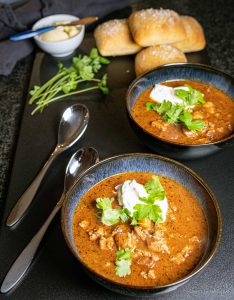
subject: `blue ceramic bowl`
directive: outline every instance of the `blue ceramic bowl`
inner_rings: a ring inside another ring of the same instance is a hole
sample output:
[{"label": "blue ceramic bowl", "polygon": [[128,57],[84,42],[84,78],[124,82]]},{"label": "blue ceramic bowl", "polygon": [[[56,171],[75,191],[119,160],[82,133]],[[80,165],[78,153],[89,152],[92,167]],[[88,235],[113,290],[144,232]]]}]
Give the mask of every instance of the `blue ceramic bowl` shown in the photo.
[{"label": "blue ceramic bowl", "polygon": [[204,65],[191,63],[176,63],[162,66],[154,69],[137,78],[130,86],[127,92],[127,98],[126,102],[128,114],[131,126],[141,140],[151,149],[155,152],[177,159],[193,159],[207,156],[208,155],[213,154],[225,147],[233,144],[234,140],[234,132],[221,140],[205,144],[191,145],[193,144],[181,144],[157,138],[150,133],[146,131],[136,123],[132,116],[133,107],[139,95],[146,89],[158,83],[167,81],[178,80],[194,80],[209,84],[217,88],[225,93],[234,101],[234,78],[230,75],[212,67]]},{"label": "blue ceramic bowl", "polygon": [[[104,160],[85,171],[78,179],[68,194],[63,205],[61,219],[63,233],[68,246],[78,261],[87,273],[97,282],[107,288],[118,293],[135,297],[150,296],[156,294],[160,294],[174,290],[184,284],[202,270],[212,258],[218,247],[221,239],[221,216],[217,201],[208,186],[204,183],[202,179],[191,170],[185,166],[173,160],[152,154],[143,154],[138,153],[134,154],[127,154],[114,157]],[[120,284],[102,277],[84,263],[80,257],[75,245],[72,232],[72,223],[75,210],[82,196],[93,186],[104,179],[113,175],[125,172],[150,172],[166,176],[178,182],[183,185],[195,195],[203,209],[206,217],[209,229],[208,232],[208,240],[204,254],[200,262],[190,274],[179,280],[168,285],[151,287],[139,287]]]}]

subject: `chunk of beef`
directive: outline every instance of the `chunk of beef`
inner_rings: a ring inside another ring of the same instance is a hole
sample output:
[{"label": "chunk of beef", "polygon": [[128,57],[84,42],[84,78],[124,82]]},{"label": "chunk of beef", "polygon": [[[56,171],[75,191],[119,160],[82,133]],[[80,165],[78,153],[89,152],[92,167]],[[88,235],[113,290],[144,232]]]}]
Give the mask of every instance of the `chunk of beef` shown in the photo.
[{"label": "chunk of beef", "polygon": [[102,236],[99,241],[99,245],[101,250],[113,250],[115,245],[113,237],[110,237],[106,238],[103,236]]},{"label": "chunk of beef", "polygon": [[148,279],[155,279],[156,277],[154,270],[151,270],[147,271],[142,271],[140,274],[143,278]]},{"label": "chunk of beef", "polygon": [[147,266],[149,268],[153,268],[157,260],[158,259],[153,258],[155,257],[145,256],[139,256],[141,257],[137,258],[136,262],[138,265]]},{"label": "chunk of beef", "polygon": [[79,226],[85,230],[87,230],[88,229],[90,225],[89,221],[85,220],[84,220],[80,222],[79,225]]},{"label": "chunk of beef", "polygon": [[116,244],[118,248],[118,249],[122,249],[126,248],[133,249],[136,247],[136,239],[134,235],[128,232],[129,233],[119,233],[115,234],[114,239]]},{"label": "chunk of beef", "polygon": [[181,252],[180,252],[175,255],[170,257],[170,261],[174,262],[179,265],[180,264],[185,261],[186,258],[190,255],[192,251],[192,247],[187,245],[187,246],[184,247]]},{"label": "chunk of beef", "polygon": [[148,230],[144,230],[141,226],[136,226],[135,225],[134,230],[138,237],[142,239],[143,241],[147,240],[145,239],[151,235],[149,231]]},{"label": "chunk of beef", "polygon": [[95,228],[89,231],[88,233],[90,237],[90,240],[93,241],[98,239],[99,238],[104,236],[105,235],[105,231],[103,227],[98,227],[100,228]]},{"label": "chunk of beef", "polygon": [[147,245],[149,250],[156,252],[166,253],[170,253],[169,249],[167,245],[166,240],[164,237],[164,232],[161,230],[157,230],[152,237],[147,238]]}]

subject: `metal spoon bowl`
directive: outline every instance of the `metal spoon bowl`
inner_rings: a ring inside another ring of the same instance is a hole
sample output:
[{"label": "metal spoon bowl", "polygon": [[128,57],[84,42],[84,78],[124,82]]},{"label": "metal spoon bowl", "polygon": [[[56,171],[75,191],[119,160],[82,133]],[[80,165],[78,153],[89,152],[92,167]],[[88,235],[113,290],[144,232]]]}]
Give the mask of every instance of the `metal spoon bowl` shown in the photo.
[{"label": "metal spoon bowl", "polygon": [[28,244],[21,253],[15,261],[8,272],[2,284],[1,289],[1,293],[6,293],[16,286],[23,277],[26,272],[30,266],[34,258],[41,241],[45,234],[50,224],[61,207],[68,191],[73,185],[80,174],[93,165],[99,160],[97,151],[93,148],[82,148],[73,154],[67,166],[65,175],[64,186],[64,190],[59,200],[44,223]]},{"label": "metal spoon bowl", "polygon": [[74,104],[66,109],[63,114],[60,121],[58,132],[58,142],[53,152],[41,170],[35,178],[31,184],[26,190],[17,202],[11,211],[7,219],[6,226],[12,226],[21,220],[32,201],[39,187],[42,180],[48,169],[57,156],[69,148],[77,142],[81,137],[85,131],[87,127],[89,118],[89,113],[88,109],[85,105],[79,104]]}]

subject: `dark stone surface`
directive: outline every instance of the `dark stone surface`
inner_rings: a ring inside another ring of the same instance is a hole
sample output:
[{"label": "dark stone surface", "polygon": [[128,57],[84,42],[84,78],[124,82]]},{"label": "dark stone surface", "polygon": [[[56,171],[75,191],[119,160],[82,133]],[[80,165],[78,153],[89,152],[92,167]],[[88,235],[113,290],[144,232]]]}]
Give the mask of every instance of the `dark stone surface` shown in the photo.
[{"label": "dark stone surface", "polygon": [[[200,21],[204,28],[207,41],[207,48],[208,54],[211,60],[211,65],[219,68],[234,75],[234,29],[233,8],[234,10],[233,0],[208,0],[202,1],[188,0],[178,1],[156,1],[162,8],[171,8],[176,10],[182,14],[186,14],[194,16]],[[17,135],[20,123],[20,119],[22,114],[22,109],[26,98],[33,57],[32,55],[17,64],[12,74],[6,77],[0,76],[0,171],[0,208],[3,204],[7,190],[7,181],[10,171],[10,165],[14,152],[14,147],[17,141]],[[155,5],[155,1],[135,1],[134,8],[139,9],[143,7],[151,7]]]},{"label": "dark stone surface", "polygon": [[[42,263],[37,264],[37,269],[32,268],[25,284],[29,286],[35,285],[41,290],[40,294],[35,295],[35,299],[87,299],[86,290],[90,288],[86,282],[84,274],[75,268],[76,264],[62,240],[62,237],[57,219],[54,227],[50,228],[50,239],[45,240],[43,246],[43,252],[40,257]],[[157,2],[164,8],[173,8],[183,14],[188,14],[197,18],[204,25],[207,41],[207,49],[212,65],[217,67],[234,75],[233,35],[234,21],[232,17],[233,13],[233,0],[199,1],[192,0],[168,1],[159,1],[142,1],[134,8],[149,7]],[[12,161],[17,140],[21,120],[26,97],[33,59],[33,55],[19,62],[12,74],[7,77],[0,77],[0,192],[0,220],[2,216],[2,210],[7,192],[8,181],[10,177]],[[230,242],[233,235],[233,228],[227,225],[233,223],[233,214],[229,199],[222,199],[221,211],[227,210],[224,220],[224,226],[223,243],[215,260],[209,266],[209,272],[205,273],[206,282],[209,288],[204,289],[203,275],[180,292],[178,297],[183,295],[183,291],[190,291],[182,299],[234,299],[233,253],[233,243]],[[229,187],[227,191],[231,196],[232,184],[233,162],[226,166],[227,178],[222,178],[217,170],[223,169],[221,154],[217,154],[217,160],[207,160],[209,168],[202,169],[196,162],[190,163],[191,167],[205,178],[211,173],[209,181],[218,199],[223,195],[220,188],[212,183],[225,181]],[[54,288],[59,281],[62,269],[69,268],[74,265],[72,271],[77,277],[73,279],[82,282],[78,297],[75,283],[70,281],[61,283],[70,288],[59,296]],[[124,297],[112,294],[95,284],[89,283],[95,291],[96,299],[124,299]],[[59,252],[54,253],[53,247],[49,247],[50,243],[56,244],[60,239],[63,253]],[[53,274],[47,288],[47,276],[42,276],[41,281],[35,281],[36,274]],[[16,238],[15,243],[25,245],[27,239],[22,240],[18,234],[11,232],[12,237]],[[12,295],[11,299],[31,299],[31,292],[28,288],[23,298],[16,297],[17,293]],[[31,235],[30,228],[33,224],[21,228],[21,234],[27,232]],[[226,149],[226,154],[231,155],[232,149]],[[9,249],[9,253],[13,256],[14,249]],[[170,294],[167,299],[173,299],[174,294]],[[222,286],[217,286],[217,282],[221,282]],[[43,155],[47,157],[47,149]],[[58,268],[58,262],[62,266]],[[19,295],[22,290],[18,289]],[[160,297],[156,299],[165,299]]]}]

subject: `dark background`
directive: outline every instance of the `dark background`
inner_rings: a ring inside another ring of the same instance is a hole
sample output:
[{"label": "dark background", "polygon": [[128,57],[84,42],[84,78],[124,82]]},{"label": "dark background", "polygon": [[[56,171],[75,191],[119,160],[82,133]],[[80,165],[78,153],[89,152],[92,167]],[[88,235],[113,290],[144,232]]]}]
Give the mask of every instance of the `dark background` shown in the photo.
[{"label": "dark background", "polygon": [[[56,142],[56,122],[64,108],[71,104],[73,100],[59,103],[54,114],[52,106],[43,114],[47,118],[44,127],[35,129],[37,120],[42,120],[40,115],[32,118],[32,124],[28,123],[30,110],[27,106],[23,115],[34,56],[33,54],[17,64],[12,74],[7,77],[0,77],[0,217],[2,222],[0,245],[0,280],[2,280],[11,263],[39,226],[59,196],[62,189],[63,178],[62,173],[69,155],[65,155],[57,167],[48,173],[47,180],[53,188],[52,192],[49,186],[44,185],[36,199],[47,197],[43,203],[36,202],[28,219],[14,231],[3,227],[4,218],[12,205],[43,164]],[[212,157],[198,161],[184,163],[196,171],[206,180],[217,196],[223,217],[223,237],[221,246],[215,258],[201,275],[179,290],[161,299],[234,299],[234,279],[233,262],[234,258],[233,235],[234,228],[233,221],[234,210],[233,197],[234,176],[233,171],[233,148],[228,148]],[[123,299],[123,297],[110,292],[90,281],[78,267],[63,241],[58,217],[49,230],[30,272],[18,289],[8,295],[0,295],[0,299],[72,299]],[[212,65],[230,73],[234,75],[233,30],[234,26],[233,15],[233,1],[205,1],[184,0],[180,1],[135,1],[132,5],[134,9],[153,6],[157,3],[164,8],[174,9],[181,14],[186,14],[196,17],[204,27],[207,41],[207,51]],[[104,137],[111,137],[107,123],[101,122],[102,138],[96,139],[98,133],[90,131],[96,129],[92,122],[86,137],[83,138],[81,144],[95,146],[99,151],[102,158],[119,153],[137,151],[150,151],[141,145],[133,133],[127,130],[124,134],[125,142],[114,138],[106,141]],[[96,104],[85,95],[82,99],[95,114],[93,120],[101,113],[109,110],[111,103],[118,113],[124,112],[123,107],[119,107],[115,97],[124,97],[127,88],[122,88],[123,84],[116,74],[111,101],[107,103],[98,96]],[[19,134],[19,129],[23,118],[24,125],[20,135],[20,143],[17,150],[18,156],[14,166],[13,159]],[[8,186],[11,175],[12,165],[13,167],[13,177],[8,196],[8,204],[6,201]],[[121,62],[132,71],[132,59]],[[116,123],[112,125],[123,132],[125,123],[121,124]],[[133,73],[130,72],[125,84],[133,79]],[[117,17],[125,14],[128,10],[118,13]],[[66,274],[75,274],[67,277]],[[115,117],[114,112],[111,118]]]}]

